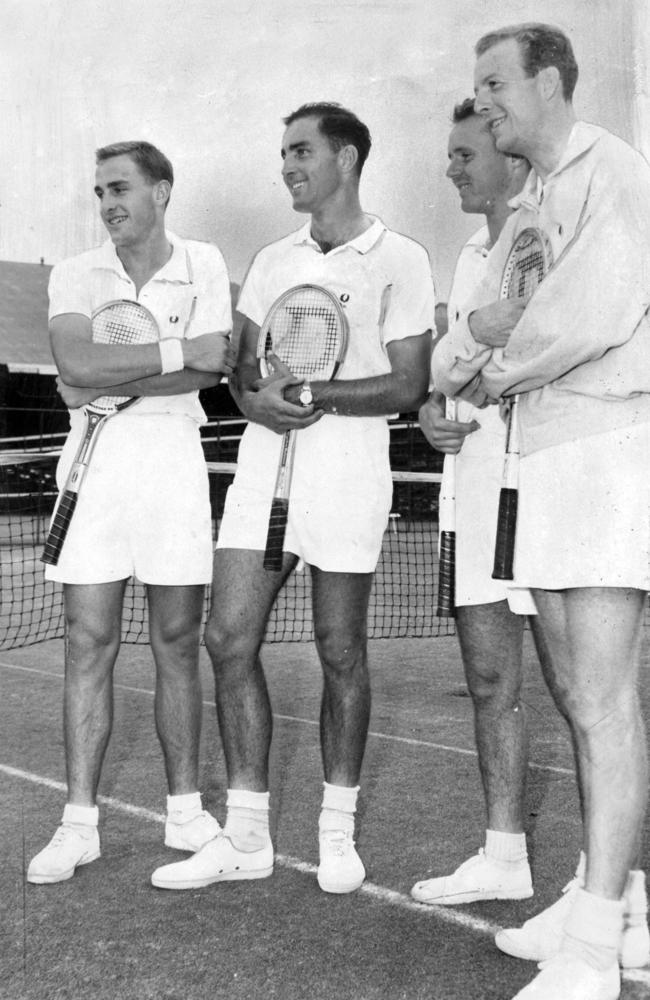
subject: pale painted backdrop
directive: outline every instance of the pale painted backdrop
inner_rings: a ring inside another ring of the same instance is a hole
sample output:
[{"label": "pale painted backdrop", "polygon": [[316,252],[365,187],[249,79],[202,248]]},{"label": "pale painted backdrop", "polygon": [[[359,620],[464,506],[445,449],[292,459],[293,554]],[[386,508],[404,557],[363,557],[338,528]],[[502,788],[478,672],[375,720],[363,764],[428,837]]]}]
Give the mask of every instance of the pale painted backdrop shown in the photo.
[{"label": "pale painted backdrop", "polygon": [[650,21],[645,0],[503,0],[498,4],[477,0],[227,0],[2,0],[0,7],[0,106],[3,150],[0,159],[0,260],[53,262],[98,243],[104,236],[92,195],[95,147],[121,139],[144,138],[160,146],[174,162],[177,178],[169,214],[169,225],[181,234],[217,242],[226,258],[233,280],[240,282],[254,250],[300,224],[280,180],[281,118],[305,101],[328,99],[349,105],[370,126],[375,144],[364,175],[363,204],[391,226],[420,240],[429,250],[438,291],[445,298],[457,250],[478,222],[459,213],[456,193],[444,176],[449,117],[453,104],[472,92],[473,43],[481,33],[504,23],[534,19],[554,22],[570,33],[581,70],[576,103],[580,116],[600,123],[647,150],[646,119],[649,110],[646,47]]}]

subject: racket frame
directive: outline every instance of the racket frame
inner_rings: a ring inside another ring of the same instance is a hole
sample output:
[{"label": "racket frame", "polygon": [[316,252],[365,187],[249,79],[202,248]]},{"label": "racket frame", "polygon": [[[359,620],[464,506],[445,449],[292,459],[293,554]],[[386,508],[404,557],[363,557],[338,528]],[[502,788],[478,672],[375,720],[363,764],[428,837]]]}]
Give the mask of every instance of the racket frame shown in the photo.
[{"label": "racket frame", "polygon": [[[107,420],[138,402],[140,397],[101,396],[96,400],[84,406],[85,425],[82,439],[77,449],[63,488],[58,499],[40,561],[48,565],[57,565],[77,503],[78,497],[99,436]],[[107,310],[127,303],[130,307],[137,305],[150,321],[152,332],[156,331],[157,337],[148,341],[140,340],[134,343],[155,343],[159,338],[158,324],[149,310],[144,306],[131,300],[118,299],[109,301],[94,311],[91,317],[91,328],[95,318]],[[94,341],[104,343],[116,343],[110,340]]]},{"label": "racket frame", "polygon": [[[514,579],[514,560],[518,506],[519,461],[520,457],[518,409],[519,403],[519,393],[511,396],[508,414],[502,485],[500,492],[492,579],[510,581]],[[547,274],[553,263],[552,247],[544,231],[535,227],[527,227],[518,233],[509,252],[503,272],[500,293],[500,299],[518,298],[532,294]],[[521,253],[521,246],[526,240],[533,242],[540,256],[541,268],[536,269],[536,279],[532,288],[527,285],[525,275],[520,280],[524,282],[524,287],[514,288],[514,278],[517,273],[518,258]]]},{"label": "racket frame", "polygon": [[[436,611],[437,617],[456,617],[455,594],[456,521],[456,454],[447,454],[445,458],[445,465],[439,500],[439,550],[438,595]],[[457,400],[452,398],[447,398],[445,404],[445,416],[447,420],[457,421]]]},{"label": "racket frame", "polygon": [[[260,372],[266,378],[272,370],[268,363],[268,354],[276,353],[272,335],[273,323],[279,312],[286,307],[287,303],[303,293],[314,291],[323,296],[327,305],[331,306],[336,317],[339,340],[338,352],[330,365],[313,371],[302,370],[294,373],[298,377],[326,381],[334,379],[343,362],[347,348],[349,333],[347,317],[339,301],[331,291],[319,285],[304,283],[289,289],[276,299],[269,311],[259,332],[257,354]],[[293,429],[283,433],[269,520],[263,563],[264,569],[270,572],[280,572],[283,565],[283,547],[288,519],[290,493],[298,429]],[[286,359],[278,354],[283,363]]]}]

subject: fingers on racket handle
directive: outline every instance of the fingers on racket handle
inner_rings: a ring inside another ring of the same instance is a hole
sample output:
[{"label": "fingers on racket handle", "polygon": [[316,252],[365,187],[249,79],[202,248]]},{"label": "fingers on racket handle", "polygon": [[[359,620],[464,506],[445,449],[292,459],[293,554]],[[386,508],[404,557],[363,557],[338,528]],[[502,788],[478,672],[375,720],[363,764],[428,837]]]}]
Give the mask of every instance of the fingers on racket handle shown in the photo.
[{"label": "fingers on racket handle", "polygon": [[46,541],[41,559],[44,564],[57,565],[60,555],[77,502],[78,493],[68,492],[63,494],[59,503]]},{"label": "fingers on racket handle", "polygon": [[518,497],[518,490],[504,487],[500,492],[494,565],[491,578],[501,580],[513,580],[513,569]]},{"label": "fingers on racket handle", "polygon": [[283,561],[283,546],[288,516],[288,499],[274,498],[272,502],[266,545],[263,564],[265,570],[278,572],[282,569]]},{"label": "fingers on racket handle", "polygon": [[436,613],[438,617],[455,617],[455,532],[447,531],[442,531],[440,537],[440,558],[438,582],[438,599]]}]

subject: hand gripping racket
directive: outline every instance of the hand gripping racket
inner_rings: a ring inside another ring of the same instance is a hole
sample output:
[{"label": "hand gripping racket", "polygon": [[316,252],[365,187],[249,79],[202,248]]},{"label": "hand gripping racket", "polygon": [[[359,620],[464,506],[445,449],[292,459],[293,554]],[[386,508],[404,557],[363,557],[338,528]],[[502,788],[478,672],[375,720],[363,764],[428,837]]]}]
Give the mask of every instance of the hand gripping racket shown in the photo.
[{"label": "hand gripping racket", "polygon": [[[85,407],[85,431],[58,502],[41,558],[43,563],[57,565],[75,508],[81,487],[98,437],[107,420],[138,401],[138,397],[101,396]],[[159,341],[159,329],[153,316],[144,306],[129,300],[114,300],[95,310],[91,319],[92,339],[96,344],[135,345]]]},{"label": "hand gripping racket", "polygon": [[[348,339],[348,325],[346,316],[337,298],[326,289],[313,285],[303,284],[290,289],[277,299],[271,308],[259,333],[257,354],[262,375],[266,377],[271,373],[267,360],[268,354],[273,353],[300,379],[326,381],[334,378],[344,360]],[[284,432],[272,503],[263,565],[266,570],[277,572],[282,569],[284,540],[288,516],[291,481],[297,430]]]},{"label": "hand gripping racket", "polygon": [[[515,395],[511,400],[507,423],[506,445],[502,487],[500,493],[494,563],[492,578],[512,581],[518,500],[519,452],[518,420],[517,415],[519,396]],[[545,233],[540,229],[529,227],[520,232],[513,243],[504,268],[500,297],[504,299],[529,298],[546,275],[553,262],[552,249]]]},{"label": "hand gripping racket", "polygon": [[[438,597],[436,613],[438,617],[455,617],[455,559],[456,533],[455,528],[456,454],[447,454],[445,458],[444,472],[439,502],[439,537],[440,541],[438,587]],[[457,406],[456,399],[446,399],[445,414],[446,420],[457,421]]]}]

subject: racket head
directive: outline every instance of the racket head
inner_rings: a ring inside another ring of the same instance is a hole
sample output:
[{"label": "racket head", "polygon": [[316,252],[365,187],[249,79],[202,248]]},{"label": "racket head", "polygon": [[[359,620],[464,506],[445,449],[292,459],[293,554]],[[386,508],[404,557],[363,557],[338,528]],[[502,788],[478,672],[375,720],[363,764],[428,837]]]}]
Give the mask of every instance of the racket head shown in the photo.
[{"label": "racket head", "polygon": [[[121,299],[109,301],[94,311],[91,318],[92,339],[94,343],[120,345],[136,345],[157,342],[159,338],[159,329],[153,314],[144,306],[132,300]],[[109,414],[121,409],[132,397],[103,396],[94,400],[88,408],[97,412]]]},{"label": "racket head", "polygon": [[501,299],[529,298],[544,278],[553,263],[553,253],[551,245],[545,232],[537,227],[527,227],[517,235],[509,252],[503,272],[500,294]]},{"label": "racket head", "polygon": [[266,359],[269,353],[273,353],[299,378],[311,380],[330,380],[335,376],[343,361],[348,343],[348,324],[346,315],[338,300],[332,292],[320,286],[309,284],[302,284],[286,291],[273,304],[260,330],[257,353],[261,374],[265,377],[271,373]]}]

